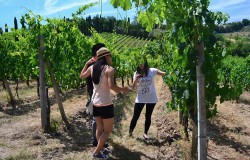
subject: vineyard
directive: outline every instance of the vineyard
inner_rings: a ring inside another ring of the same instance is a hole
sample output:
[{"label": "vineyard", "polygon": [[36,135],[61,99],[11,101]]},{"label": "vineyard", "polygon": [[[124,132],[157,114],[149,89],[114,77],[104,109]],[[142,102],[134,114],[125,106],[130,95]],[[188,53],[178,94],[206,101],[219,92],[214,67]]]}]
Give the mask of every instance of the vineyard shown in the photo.
[{"label": "vineyard", "polygon": [[101,36],[103,38],[108,42],[113,42],[116,47],[113,49],[116,49],[119,53],[123,51],[123,50],[130,49],[141,48],[149,44],[150,44],[151,40],[145,39],[143,38],[130,36],[113,34],[113,35],[109,33],[102,33]]},{"label": "vineyard", "polygon": [[[116,82],[121,86],[131,86],[133,74],[142,58],[146,59],[151,67],[159,68],[167,73],[162,79],[158,79],[156,84],[160,101],[154,117],[155,123],[152,127],[152,139],[148,144],[142,141],[139,134],[142,128],[137,131],[138,136],[134,139],[126,137],[128,123],[131,117],[135,95],[133,91],[125,95],[113,94],[113,98],[117,106],[116,115],[117,126],[114,127],[114,134],[110,139],[112,147],[116,153],[110,159],[179,159],[195,159],[201,155],[198,147],[206,147],[201,151],[208,151],[208,159],[229,159],[246,159],[250,156],[249,139],[250,132],[246,122],[249,120],[250,56],[240,57],[232,55],[233,47],[229,45],[222,39],[218,39],[214,33],[215,23],[222,23],[228,17],[221,13],[214,13],[207,10],[208,4],[203,1],[198,1],[194,4],[190,2],[179,2],[171,1],[170,6],[161,1],[156,1],[152,4],[145,1],[137,4],[139,6],[149,5],[145,12],[138,11],[138,22],[149,31],[156,25],[167,20],[167,30],[154,40],[113,33],[99,33],[93,29],[90,30],[91,36],[84,35],[78,28],[79,17],[83,11],[95,5],[91,4],[82,7],[73,15],[71,20],[45,18],[30,12],[23,16],[22,20],[28,26],[18,29],[17,25],[10,31],[7,26],[0,36],[0,78],[1,82],[0,95],[0,123],[1,127],[0,146],[0,159],[77,159],[90,158],[93,147],[89,145],[90,137],[90,117],[85,113],[86,93],[85,82],[78,77],[84,65],[91,57],[91,47],[98,42],[104,43],[112,53],[113,60],[112,64],[116,71]],[[120,6],[125,10],[129,9],[128,1],[114,0],[110,2],[116,7]],[[223,147],[230,149],[230,155],[220,154]],[[236,118],[244,120],[242,124],[232,123]],[[178,5],[188,9],[173,11]],[[228,112],[235,115],[235,119],[226,113],[228,106]],[[149,147],[152,152],[147,153],[144,147]],[[206,136],[204,128],[208,130],[208,137]],[[218,152],[213,151],[213,147],[218,148]],[[237,106],[240,112],[234,112]],[[174,15],[166,16],[170,12]],[[41,75],[44,68],[44,77]],[[204,135],[199,135],[201,130]],[[17,150],[14,154],[11,150]],[[245,138],[244,142],[241,137]]]},{"label": "vineyard", "polygon": [[[54,131],[48,134],[42,133],[40,129],[41,125],[40,118],[41,111],[39,107],[39,98],[36,92],[36,82],[30,82],[30,88],[24,83],[19,85],[20,89],[20,98],[24,100],[23,104],[20,104],[16,110],[12,110],[8,105],[2,108],[0,114],[1,118],[0,122],[1,128],[0,146],[1,153],[0,155],[1,159],[84,159],[91,159],[91,155],[94,148],[91,145],[91,118],[85,113],[86,93],[86,88],[74,90],[66,93],[63,97],[63,102],[67,116],[69,117],[69,122],[74,127],[68,131],[64,126],[61,120],[57,105],[55,102],[55,97],[52,89],[48,89],[51,103],[51,126]],[[144,143],[141,137],[144,122],[144,118],[141,117],[136,130],[134,139],[127,137],[128,128],[131,117],[134,98],[135,94],[131,93],[123,97],[117,99],[114,96],[116,120],[113,133],[110,138],[109,142],[114,153],[110,159],[134,159],[188,159],[190,148],[190,142],[180,137],[184,136],[182,130],[177,121],[178,113],[167,109],[164,104],[171,100],[171,95],[166,86],[162,84],[162,80],[156,80],[159,102],[157,105],[152,118],[152,125],[150,129],[149,135],[153,139],[148,143]],[[250,128],[248,127],[250,108],[250,97],[249,93],[243,94],[238,103],[227,102],[219,105],[218,116],[210,121],[209,128],[208,154],[211,159],[215,158],[220,159],[247,159]],[[5,95],[1,86],[0,88],[1,92],[0,97],[4,99]],[[15,85],[13,82],[11,89],[15,90]],[[0,105],[5,105],[2,101]]]}]

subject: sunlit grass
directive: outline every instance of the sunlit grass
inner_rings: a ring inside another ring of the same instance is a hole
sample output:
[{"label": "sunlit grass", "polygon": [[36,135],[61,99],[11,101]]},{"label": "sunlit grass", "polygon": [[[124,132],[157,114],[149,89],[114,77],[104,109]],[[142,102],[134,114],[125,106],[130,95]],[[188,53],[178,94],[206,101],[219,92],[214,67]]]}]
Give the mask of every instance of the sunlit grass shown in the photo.
[{"label": "sunlit grass", "polygon": [[[158,147],[153,145],[147,144],[142,138],[142,134],[144,133],[145,111],[145,106],[138,121],[132,137],[131,138],[128,134],[130,122],[131,121],[134,110],[134,103],[136,94],[135,92],[131,92],[131,93],[127,95],[115,102],[115,110],[116,120],[114,130],[111,135],[110,140],[114,154],[112,154],[111,159],[146,159],[155,157],[155,156],[158,151]],[[151,137],[155,137],[156,135],[157,130],[153,126],[153,117],[152,119],[152,125],[149,132],[149,136]],[[148,153],[149,154],[145,154],[145,148],[147,149]]]},{"label": "sunlit grass", "polygon": [[37,153],[33,150],[28,149],[24,148],[21,149],[14,152],[16,153],[10,156],[5,158],[5,160],[29,160],[36,159],[37,155]]}]

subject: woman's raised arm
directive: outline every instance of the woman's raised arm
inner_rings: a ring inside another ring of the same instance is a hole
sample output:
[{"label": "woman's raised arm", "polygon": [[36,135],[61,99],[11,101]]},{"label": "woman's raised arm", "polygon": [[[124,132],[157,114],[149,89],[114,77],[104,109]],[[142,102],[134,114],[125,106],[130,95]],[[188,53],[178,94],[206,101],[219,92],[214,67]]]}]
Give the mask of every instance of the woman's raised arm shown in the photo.
[{"label": "woman's raised arm", "polygon": [[91,67],[89,67],[85,72],[84,69],[82,71],[80,75],[80,78],[83,79],[89,77],[91,74]]},{"label": "woman's raised arm", "polygon": [[167,73],[165,72],[164,72],[158,69],[157,71],[157,75],[163,76]]}]

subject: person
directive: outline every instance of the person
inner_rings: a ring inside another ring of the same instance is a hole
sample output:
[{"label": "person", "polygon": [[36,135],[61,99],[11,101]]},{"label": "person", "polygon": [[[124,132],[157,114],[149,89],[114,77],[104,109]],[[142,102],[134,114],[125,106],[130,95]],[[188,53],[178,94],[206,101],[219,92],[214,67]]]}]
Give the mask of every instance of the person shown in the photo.
[{"label": "person", "polygon": [[134,106],[134,111],[132,119],[130,123],[129,132],[129,136],[132,136],[133,131],[136,126],[138,120],[140,116],[141,112],[146,104],[145,124],[143,137],[146,141],[149,137],[148,136],[148,131],[150,127],[151,123],[151,117],[155,106],[158,101],[155,88],[154,79],[155,75],[165,76],[165,72],[155,68],[150,68],[146,60],[142,60],[142,61],[139,65],[136,72],[134,74],[132,88],[134,90],[138,84],[137,93],[137,94]]},{"label": "person", "polygon": [[80,78],[86,78],[91,75],[93,83],[95,96],[93,98],[93,116],[95,117],[97,125],[96,135],[98,142],[97,146],[94,151],[93,158],[98,158],[107,159],[108,155],[103,153],[104,149],[104,145],[108,138],[112,130],[114,122],[114,108],[113,103],[111,99],[110,90],[117,92],[121,92],[125,93],[129,91],[128,87],[118,87],[114,82],[114,72],[115,72],[113,67],[111,67],[112,61],[112,56],[110,51],[107,48],[103,47],[97,51],[97,57],[98,57],[97,61],[84,72],[81,73]]},{"label": "person", "polygon": [[[101,47],[105,47],[105,44],[101,43],[96,43],[98,44],[93,45],[92,49],[91,47],[92,53],[92,57],[88,60],[84,66],[84,67],[81,72],[82,73],[84,72],[91,66],[95,63],[97,59],[97,55],[96,53]],[[91,76],[88,76],[86,79],[87,90],[88,96],[88,100],[86,104],[86,106],[90,103],[92,95],[93,95],[93,85]],[[93,146],[97,146],[96,129],[96,121],[94,116],[93,115],[92,122],[92,144]],[[106,142],[105,147],[109,146],[108,145]]]}]

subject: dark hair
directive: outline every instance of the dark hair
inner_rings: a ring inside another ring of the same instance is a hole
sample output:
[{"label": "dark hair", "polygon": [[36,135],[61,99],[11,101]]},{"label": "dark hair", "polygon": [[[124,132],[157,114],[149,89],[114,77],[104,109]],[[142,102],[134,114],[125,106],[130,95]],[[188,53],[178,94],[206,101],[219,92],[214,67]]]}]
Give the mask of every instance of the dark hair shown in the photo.
[{"label": "dark hair", "polygon": [[105,47],[105,44],[101,43],[96,43],[98,44],[93,45],[92,50],[92,55],[93,57],[96,56],[96,53],[100,48]]},{"label": "dark hair", "polygon": [[103,69],[105,65],[108,65],[106,60],[105,56],[100,58],[94,63],[93,67],[92,80],[94,83],[95,84],[99,84],[101,74]]},{"label": "dark hair", "polygon": [[147,60],[144,64],[144,69],[142,69],[144,70],[140,69],[140,67],[137,67],[137,74],[142,74],[142,76],[144,72],[147,77],[148,75],[150,66],[149,68],[149,66]]}]

